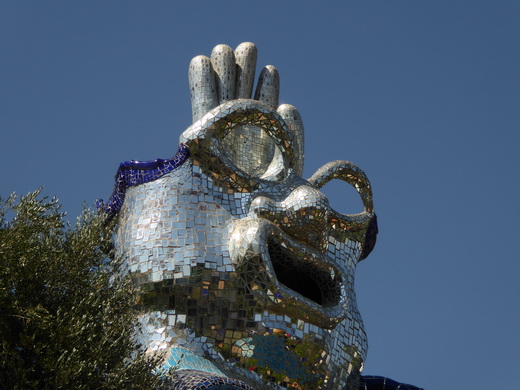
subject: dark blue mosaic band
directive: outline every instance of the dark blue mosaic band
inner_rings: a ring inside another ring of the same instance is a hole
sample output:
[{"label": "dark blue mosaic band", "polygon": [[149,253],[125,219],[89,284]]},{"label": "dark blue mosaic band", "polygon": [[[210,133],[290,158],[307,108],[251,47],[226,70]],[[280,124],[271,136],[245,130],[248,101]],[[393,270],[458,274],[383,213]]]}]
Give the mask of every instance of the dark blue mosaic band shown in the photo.
[{"label": "dark blue mosaic band", "polygon": [[178,151],[175,156],[170,159],[158,159],[150,161],[126,161],[121,163],[115,177],[115,184],[113,192],[107,204],[104,204],[103,200],[98,199],[96,203],[98,210],[104,210],[110,218],[114,217],[119,211],[123,203],[127,188],[156,180],[175,169],[181,166],[189,156],[190,152],[187,146],[181,143]]},{"label": "dark blue mosaic band", "polygon": [[411,385],[407,384],[403,384],[395,381],[389,378],[378,376],[361,376],[359,390],[424,390],[424,389]]},{"label": "dark blue mosaic band", "polygon": [[218,390],[216,389],[225,390],[255,390],[245,383],[239,380],[224,377],[202,371],[192,370],[178,370],[172,379],[172,384],[167,388],[173,390]]},{"label": "dark blue mosaic band", "polygon": [[366,233],[365,237],[365,241],[360,259],[363,260],[371,253],[375,246],[378,232],[377,215],[374,214]]},{"label": "dark blue mosaic band", "polygon": [[[166,387],[171,390],[254,390],[248,385],[241,381],[220,376],[214,374],[196,370],[180,370],[175,373],[171,384]],[[409,384],[403,384],[382,376],[361,376],[360,381],[359,390],[425,390]]]}]

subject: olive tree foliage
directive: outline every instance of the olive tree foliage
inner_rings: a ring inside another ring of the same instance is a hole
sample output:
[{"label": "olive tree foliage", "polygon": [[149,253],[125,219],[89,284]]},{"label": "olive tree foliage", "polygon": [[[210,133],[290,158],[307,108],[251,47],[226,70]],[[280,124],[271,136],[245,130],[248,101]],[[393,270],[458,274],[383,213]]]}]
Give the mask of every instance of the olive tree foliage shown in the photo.
[{"label": "olive tree foliage", "polygon": [[112,227],[105,224],[105,217],[85,209],[74,227],[65,222],[58,200],[41,197],[39,190],[20,198],[14,195],[0,201],[0,387],[16,389],[38,388],[63,389],[147,389],[160,387],[161,381],[152,370],[159,364],[159,357],[145,354],[135,337],[137,294],[129,275],[121,271],[121,260],[112,256],[111,241]]}]

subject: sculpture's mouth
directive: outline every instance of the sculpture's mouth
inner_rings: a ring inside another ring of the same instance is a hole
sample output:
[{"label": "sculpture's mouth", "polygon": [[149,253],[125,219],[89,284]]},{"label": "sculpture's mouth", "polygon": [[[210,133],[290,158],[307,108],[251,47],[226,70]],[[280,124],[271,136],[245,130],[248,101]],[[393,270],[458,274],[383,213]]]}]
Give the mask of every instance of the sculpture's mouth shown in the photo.
[{"label": "sculpture's mouth", "polygon": [[341,276],[336,274],[333,268],[329,267],[325,264],[321,264],[311,261],[289,249],[286,244],[273,238],[269,238],[267,244],[269,256],[274,269],[274,272],[279,282],[291,290],[323,307],[330,307],[338,304],[341,292]]},{"label": "sculpture's mouth", "polygon": [[343,303],[344,280],[337,266],[324,254],[292,238],[271,222],[257,218],[248,218],[244,220],[236,221],[231,235],[230,246],[230,254],[244,287],[255,296],[260,305],[274,312],[288,315],[292,318],[302,320],[326,328],[332,328],[346,315]]}]

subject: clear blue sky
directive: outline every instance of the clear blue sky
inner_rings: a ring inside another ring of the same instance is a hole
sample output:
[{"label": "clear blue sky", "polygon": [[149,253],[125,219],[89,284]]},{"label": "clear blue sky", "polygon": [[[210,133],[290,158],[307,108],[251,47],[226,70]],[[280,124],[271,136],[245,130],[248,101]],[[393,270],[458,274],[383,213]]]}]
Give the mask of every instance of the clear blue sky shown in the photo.
[{"label": "clear blue sky", "polygon": [[[347,159],[363,168],[373,184],[380,229],[379,241],[373,254],[359,266],[357,285],[359,305],[369,337],[369,351],[364,374],[382,375],[435,390],[518,388],[520,353],[519,213],[520,185],[520,3],[516,1],[446,1],[442,0],[302,2],[290,1],[194,1],[190,2],[98,1],[1,1],[0,5],[0,91],[1,167],[0,194],[4,197],[14,191],[22,194],[43,185],[47,195],[57,195],[73,220],[84,204],[92,205],[97,197],[109,198],[120,160],[166,158],[176,153],[179,134],[190,124],[191,112],[187,78],[188,61],[197,54],[209,54],[214,45],[225,42],[233,47],[244,41],[254,41],[259,49],[258,65],[273,64],[281,71],[281,101],[299,107],[306,128],[305,177],[330,160]],[[340,192],[335,191],[331,203],[342,203]]]}]

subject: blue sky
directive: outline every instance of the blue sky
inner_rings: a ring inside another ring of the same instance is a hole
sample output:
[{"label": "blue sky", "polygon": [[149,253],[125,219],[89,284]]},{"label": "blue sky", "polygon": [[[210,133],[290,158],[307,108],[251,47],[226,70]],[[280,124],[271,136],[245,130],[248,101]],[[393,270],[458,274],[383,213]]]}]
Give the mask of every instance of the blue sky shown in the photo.
[{"label": "blue sky", "polygon": [[[364,374],[383,375],[432,390],[518,388],[518,363],[520,359],[520,297],[518,241],[520,144],[520,3],[516,1],[374,1],[286,2],[205,1],[187,2],[89,1],[20,2],[3,0],[0,4],[0,90],[1,170],[0,194],[4,197],[14,191],[22,194],[44,185],[46,195],[58,195],[71,220],[99,197],[108,199],[120,160],[166,158],[176,153],[179,134],[192,123],[186,68],[194,55],[210,53],[214,44],[253,41],[259,49],[258,65],[274,64],[281,74],[281,102],[294,104],[301,112],[306,129],[305,178],[329,160],[344,159],[358,164],[371,179],[380,226],[379,242],[370,258],[360,264],[356,281],[359,305],[369,337],[369,351]],[[360,206],[347,188],[337,187],[330,201],[344,211]]]}]

